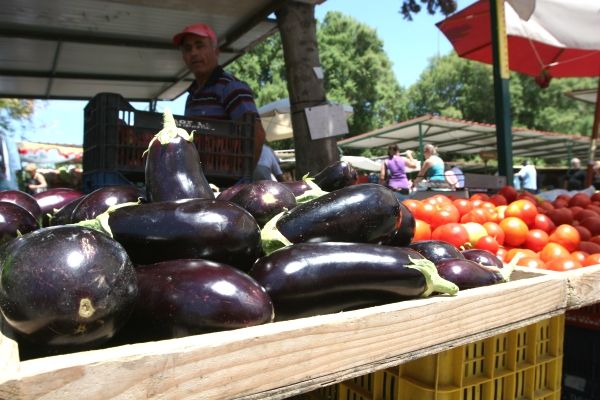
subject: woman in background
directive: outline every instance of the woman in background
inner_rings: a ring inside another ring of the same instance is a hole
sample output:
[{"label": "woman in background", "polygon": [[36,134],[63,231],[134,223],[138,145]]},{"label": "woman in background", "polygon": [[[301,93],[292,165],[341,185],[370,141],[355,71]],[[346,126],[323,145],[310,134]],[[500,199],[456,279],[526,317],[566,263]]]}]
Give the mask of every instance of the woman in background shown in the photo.
[{"label": "woman in background", "polygon": [[[397,145],[390,145],[388,148],[388,157],[382,164],[380,171],[380,182],[390,188],[390,189],[398,191],[403,194],[409,194],[410,183],[406,174],[406,167],[412,168],[416,167],[416,163],[412,156],[412,152],[407,150],[407,157],[404,157],[399,154],[399,149]],[[386,182],[386,170],[390,172]]]},{"label": "woman in background", "polygon": [[40,173],[37,169],[37,165],[33,163],[28,163],[24,169],[26,173],[27,177],[25,184],[28,193],[33,195],[47,190],[48,185],[44,175]]},{"label": "woman in background", "polygon": [[436,146],[427,143],[424,147],[424,156],[425,160],[415,180],[415,184],[423,180],[425,180],[433,187],[445,185],[445,172],[444,161],[439,157]]}]

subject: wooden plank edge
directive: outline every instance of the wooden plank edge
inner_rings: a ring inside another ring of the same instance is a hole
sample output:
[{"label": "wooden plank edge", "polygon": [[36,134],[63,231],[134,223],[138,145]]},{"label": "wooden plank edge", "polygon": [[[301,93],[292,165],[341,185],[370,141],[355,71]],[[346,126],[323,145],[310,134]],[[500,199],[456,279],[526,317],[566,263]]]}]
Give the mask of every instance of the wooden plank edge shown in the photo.
[{"label": "wooden plank edge", "polygon": [[596,265],[577,269],[562,273],[566,274],[567,280],[567,309],[576,309],[600,302],[600,265]]}]

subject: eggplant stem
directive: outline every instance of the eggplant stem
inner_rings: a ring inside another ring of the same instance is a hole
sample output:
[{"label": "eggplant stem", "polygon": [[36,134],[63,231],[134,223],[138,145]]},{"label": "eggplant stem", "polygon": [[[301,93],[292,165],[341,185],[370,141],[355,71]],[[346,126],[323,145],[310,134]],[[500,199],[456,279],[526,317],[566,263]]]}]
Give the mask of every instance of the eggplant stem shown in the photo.
[{"label": "eggplant stem", "polygon": [[74,225],[81,226],[96,230],[109,235],[110,237],[114,237],[113,236],[109,223],[109,218],[111,213],[120,208],[139,205],[141,202],[141,198],[136,202],[130,202],[122,203],[111,206],[104,212],[92,219],[81,221],[74,224]]},{"label": "eggplant stem", "polygon": [[292,244],[277,228],[276,225],[278,221],[287,211],[283,211],[272,218],[266,223],[261,231],[261,243],[264,253],[268,255],[280,248],[288,246]]},{"label": "eggplant stem", "polygon": [[303,177],[303,181],[311,188],[299,196],[296,197],[297,204],[300,204],[308,202],[329,193],[329,192],[323,190],[314,182],[314,178],[308,178],[308,174]]},{"label": "eggplant stem", "polygon": [[154,141],[157,140],[163,145],[168,144],[172,140],[179,136],[188,141],[193,143],[193,137],[194,131],[190,135],[185,129],[177,127],[174,117],[170,109],[171,108],[166,107],[163,113],[163,127],[151,140],[147,148],[142,155],[143,158],[151,147]]},{"label": "eggplant stem", "polygon": [[409,259],[412,264],[404,265],[404,267],[416,269],[424,275],[426,282],[426,289],[421,295],[421,297],[427,297],[434,293],[440,293],[454,295],[460,290],[457,285],[445,279],[440,276],[434,263],[426,259],[414,259],[409,256]]}]

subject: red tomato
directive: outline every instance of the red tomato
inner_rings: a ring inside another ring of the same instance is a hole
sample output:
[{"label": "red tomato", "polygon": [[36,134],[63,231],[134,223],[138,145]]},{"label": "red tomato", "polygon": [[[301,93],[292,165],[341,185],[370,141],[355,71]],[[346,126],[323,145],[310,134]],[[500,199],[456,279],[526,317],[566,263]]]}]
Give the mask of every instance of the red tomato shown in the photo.
[{"label": "red tomato", "polygon": [[514,201],[507,206],[505,213],[505,217],[515,217],[519,218],[523,221],[529,226],[532,227],[535,222],[535,218],[538,213],[536,205],[531,201],[527,199],[520,199]]},{"label": "red tomato", "polygon": [[522,245],[526,248],[537,252],[541,251],[544,247],[549,241],[549,235],[545,231],[538,229],[531,229],[527,234],[525,241]]},{"label": "red tomato", "polygon": [[586,258],[589,254],[583,251],[575,251],[571,253],[571,258],[578,260],[582,265]]},{"label": "red tomato", "polygon": [[514,187],[506,185],[501,188],[498,192],[499,194],[503,195],[506,199],[508,203],[512,202],[512,201],[516,200],[518,193],[516,189]]},{"label": "red tomato", "polygon": [[415,199],[406,199],[401,202],[411,211],[411,212],[416,219],[416,211],[420,203],[420,201]]},{"label": "red tomato", "polygon": [[456,207],[448,200],[444,201],[439,201],[433,204],[430,202],[422,202],[417,209],[416,218],[420,219],[428,223],[434,231],[439,226],[449,223],[455,223],[459,222],[460,215]]},{"label": "red tomato", "polygon": [[486,193],[476,193],[472,195],[471,194],[470,199],[471,201],[480,200],[485,201],[489,201],[489,197],[490,198]]},{"label": "red tomato", "polygon": [[461,216],[469,212],[473,208],[471,203],[469,200],[460,198],[454,200],[453,203],[459,212],[460,216]]},{"label": "red tomato", "polygon": [[498,216],[498,219],[499,221],[505,218],[505,212],[507,207],[506,205],[496,206],[495,210]]},{"label": "red tomato", "polygon": [[531,268],[542,269],[546,269],[546,266],[544,262],[537,256],[524,256],[518,260],[516,264],[520,266]]},{"label": "red tomato", "polygon": [[508,203],[507,199],[501,194],[495,194],[490,197],[490,202],[494,204],[496,206],[503,205],[507,205]]},{"label": "red tomato", "polygon": [[491,236],[487,235],[489,236],[484,236],[478,239],[474,246],[477,249],[487,250],[493,254],[496,254],[500,247],[496,239]]},{"label": "red tomato", "polygon": [[581,240],[580,234],[577,229],[570,225],[566,224],[559,225],[550,235],[548,239],[552,242],[559,243],[571,252],[577,250],[579,244]]},{"label": "red tomato", "polygon": [[431,238],[431,229],[429,225],[425,222],[424,221],[419,219],[415,219],[415,231],[414,236],[412,241],[414,242],[422,240],[430,240]]},{"label": "red tomato", "polygon": [[583,266],[589,266],[596,265],[600,265],[600,253],[594,253],[596,254],[592,254],[588,255],[582,263]]},{"label": "red tomato", "polygon": [[500,227],[498,223],[489,221],[483,224],[483,225],[487,232],[489,236],[493,237],[501,247],[504,243],[505,238],[505,234],[504,232]]},{"label": "red tomato", "polygon": [[436,227],[431,234],[431,239],[436,240],[440,240],[448,242],[452,244],[458,248],[462,246],[469,241],[468,233],[465,227],[459,223],[449,223]]},{"label": "red tomato", "polygon": [[583,267],[579,261],[574,259],[570,257],[563,257],[561,258],[556,258],[546,262],[546,268],[550,270],[559,271],[567,271]]},{"label": "red tomato", "polygon": [[491,214],[486,210],[482,208],[475,208],[470,211],[461,217],[460,218],[460,223],[474,222],[482,224],[491,220],[492,218]]},{"label": "red tomato", "polygon": [[544,231],[549,234],[553,231],[556,227],[554,223],[547,215],[543,214],[540,214],[536,215],[535,220],[533,227],[535,229],[539,229]]},{"label": "red tomato", "polygon": [[537,257],[537,255],[534,251],[527,249],[517,248],[513,248],[509,250],[508,250],[505,257],[505,262],[510,262],[516,257],[514,256],[520,255],[520,258],[525,257]]},{"label": "red tomato", "polygon": [[496,253],[496,257],[498,257],[501,261],[505,262],[507,251],[507,249],[503,247],[500,247]]},{"label": "red tomato", "polygon": [[560,244],[552,242],[547,243],[539,253],[540,259],[546,263],[554,259],[562,258],[566,258],[570,257],[570,252]]},{"label": "red tomato", "polygon": [[518,246],[522,244],[525,240],[527,236],[529,229],[527,225],[524,221],[519,218],[515,217],[508,217],[500,221],[499,226],[503,230],[505,234],[505,238],[504,243],[509,246]]}]

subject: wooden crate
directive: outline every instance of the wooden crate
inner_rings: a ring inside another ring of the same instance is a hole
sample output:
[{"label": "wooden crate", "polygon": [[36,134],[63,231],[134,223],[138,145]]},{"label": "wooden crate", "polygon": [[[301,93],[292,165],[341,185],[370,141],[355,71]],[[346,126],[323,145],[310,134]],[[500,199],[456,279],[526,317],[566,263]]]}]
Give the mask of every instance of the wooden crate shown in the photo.
[{"label": "wooden crate", "polygon": [[456,297],[442,296],[401,302],[354,311],[274,323],[255,327],[157,342],[143,343],[19,362],[18,345],[6,336],[0,336],[0,399],[136,399],[140,398],[181,399],[282,399],[369,373],[525,326],[564,312],[567,305],[567,280],[564,274],[541,274],[536,271],[517,271],[513,281],[504,284],[462,291]]}]

